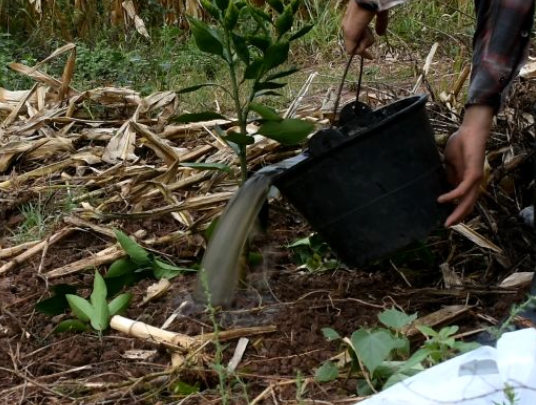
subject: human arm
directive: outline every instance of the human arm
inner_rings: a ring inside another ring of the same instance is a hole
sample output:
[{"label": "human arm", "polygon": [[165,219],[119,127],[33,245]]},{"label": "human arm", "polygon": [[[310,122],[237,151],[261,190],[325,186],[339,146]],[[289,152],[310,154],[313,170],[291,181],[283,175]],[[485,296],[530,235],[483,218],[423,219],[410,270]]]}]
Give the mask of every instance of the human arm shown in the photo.
[{"label": "human arm", "polygon": [[527,53],[530,33],[534,16],[534,2],[523,0],[493,0],[491,6],[488,1],[476,0],[477,25],[473,43],[473,68],[464,118],[459,130],[451,136],[445,149],[444,158],[449,179],[455,188],[451,191],[439,197],[438,202],[457,202],[457,207],[444,223],[447,227],[459,222],[471,212],[476,202],[483,175],[486,142],[489,137],[494,115],[498,110],[507,93],[508,86],[517,75]]}]

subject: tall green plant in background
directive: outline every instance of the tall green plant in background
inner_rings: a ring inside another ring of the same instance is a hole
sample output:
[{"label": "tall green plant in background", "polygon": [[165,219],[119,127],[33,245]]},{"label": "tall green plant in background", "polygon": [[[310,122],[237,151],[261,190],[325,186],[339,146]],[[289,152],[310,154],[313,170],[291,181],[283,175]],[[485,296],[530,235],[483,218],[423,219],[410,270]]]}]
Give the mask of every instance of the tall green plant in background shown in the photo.
[{"label": "tall green plant in background", "polygon": [[[247,179],[246,147],[254,142],[253,134],[248,134],[246,127],[252,111],[256,113],[263,119],[257,133],[284,144],[294,144],[303,141],[314,128],[313,124],[297,119],[283,118],[273,109],[263,104],[260,100],[268,96],[278,96],[277,90],[285,87],[287,83],[278,81],[296,72],[297,68],[280,69],[288,59],[291,43],[309,32],[313,25],[304,25],[301,29],[294,31],[295,16],[301,4],[301,0],[292,0],[286,4],[281,0],[269,0],[269,10],[244,0],[202,0],[203,6],[215,21],[215,26],[211,26],[198,19],[189,17],[190,28],[199,49],[222,60],[228,70],[230,89],[218,83],[207,83],[182,89],[178,93],[188,93],[207,86],[218,86],[232,98],[239,128],[238,132],[221,133],[222,137],[233,149],[239,157],[243,182]],[[210,111],[200,113],[183,115],[177,118],[177,122],[193,122],[211,119],[226,119],[223,115]]]}]

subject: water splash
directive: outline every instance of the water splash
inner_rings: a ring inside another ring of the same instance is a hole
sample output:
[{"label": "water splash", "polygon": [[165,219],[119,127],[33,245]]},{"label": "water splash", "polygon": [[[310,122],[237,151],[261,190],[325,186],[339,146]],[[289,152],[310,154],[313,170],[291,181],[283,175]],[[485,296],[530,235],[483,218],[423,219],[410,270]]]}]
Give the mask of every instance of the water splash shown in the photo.
[{"label": "water splash", "polygon": [[307,158],[306,154],[300,154],[294,157],[266,167],[257,172],[239,188],[237,192],[229,202],[210,240],[201,264],[202,269],[197,279],[195,289],[193,294],[196,301],[207,302],[207,295],[210,296],[210,303],[214,306],[227,306],[231,303],[238,280],[240,264],[240,257],[247,239],[254,225],[275,177],[286,170]]}]

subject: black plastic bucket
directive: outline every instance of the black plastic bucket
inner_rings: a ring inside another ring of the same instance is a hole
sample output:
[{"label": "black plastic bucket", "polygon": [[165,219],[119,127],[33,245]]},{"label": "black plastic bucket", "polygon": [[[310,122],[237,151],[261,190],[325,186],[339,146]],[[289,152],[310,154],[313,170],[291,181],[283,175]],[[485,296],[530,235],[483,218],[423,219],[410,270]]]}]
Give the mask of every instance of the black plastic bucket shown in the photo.
[{"label": "black plastic bucket", "polygon": [[451,206],[436,203],[437,197],[448,189],[445,174],[435,142],[434,133],[425,110],[426,96],[416,96],[400,100],[375,111],[372,124],[366,128],[358,127],[351,122],[338,130],[347,136],[342,142],[330,149],[310,157],[287,170],[275,179],[274,184],[348,266],[357,266],[371,260],[380,258],[427,236],[433,230],[442,224],[451,210]]}]

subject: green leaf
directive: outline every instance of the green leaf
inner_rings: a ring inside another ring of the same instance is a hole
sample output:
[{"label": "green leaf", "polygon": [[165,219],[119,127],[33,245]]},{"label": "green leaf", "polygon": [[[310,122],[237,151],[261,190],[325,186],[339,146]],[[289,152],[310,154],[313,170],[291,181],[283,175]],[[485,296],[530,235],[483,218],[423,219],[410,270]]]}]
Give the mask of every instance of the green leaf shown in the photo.
[{"label": "green leaf", "polygon": [[199,170],[217,170],[225,172],[230,174],[234,174],[233,173],[231,169],[228,165],[222,163],[180,163],[180,166],[187,167]]},{"label": "green leaf", "polygon": [[121,258],[113,262],[106,273],[105,278],[111,278],[123,276],[129,274],[133,274],[140,266],[135,263],[129,258]]},{"label": "green leaf", "polygon": [[300,5],[301,7],[302,1],[300,0],[292,0],[291,3],[292,10],[294,14],[298,11],[299,11]]},{"label": "green leaf", "polygon": [[323,328],[321,330],[324,336],[328,341],[332,341],[340,339],[340,336],[338,332],[331,328]]},{"label": "green leaf", "polygon": [[259,114],[263,119],[271,121],[281,121],[282,119],[278,113],[273,108],[256,103],[250,103],[249,108],[253,111]]},{"label": "green leaf", "polygon": [[92,318],[90,318],[91,325],[95,330],[100,331],[106,330],[108,328],[110,319],[110,314],[108,304],[105,298],[101,300],[100,295],[93,305],[94,307],[94,314]]},{"label": "green leaf", "polygon": [[140,266],[146,265],[150,263],[150,255],[146,250],[131,239],[127,235],[120,231],[114,229],[114,232],[117,239],[122,248],[134,263]]},{"label": "green leaf", "polygon": [[103,330],[107,329],[110,317],[108,308],[107,297],[107,291],[106,284],[103,278],[99,272],[95,272],[95,276],[94,281],[93,290],[90,297],[90,301],[94,311],[94,316],[90,318],[91,324],[94,329],[99,330]]},{"label": "green leaf", "polygon": [[260,58],[255,60],[248,66],[247,67],[244,72],[244,79],[255,79],[259,77],[262,73],[264,66],[264,58]]},{"label": "green leaf", "polygon": [[287,5],[285,8],[283,13],[276,19],[275,23],[275,27],[277,32],[280,37],[290,30],[292,26],[294,21],[293,17],[294,13],[291,5]]},{"label": "green leaf", "polygon": [[271,44],[271,40],[268,38],[259,36],[249,35],[246,38],[247,43],[257,48],[263,52],[264,54],[268,48],[269,48]]},{"label": "green leaf", "polygon": [[315,380],[318,382],[329,382],[334,380],[338,378],[339,372],[338,368],[334,363],[330,361],[326,361],[322,366],[317,369],[315,373]]},{"label": "green leaf", "polygon": [[285,70],[269,75],[266,77],[266,81],[270,81],[282,78],[293,74],[299,71],[299,69],[295,67],[292,67],[291,69]]},{"label": "green leaf", "polygon": [[264,257],[262,254],[263,253],[254,252],[250,252],[248,255],[248,265],[253,267],[258,266],[263,263]]},{"label": "green leaf", "polygon": [[190,24],[190,29],[193,35],[198,48],[203,52],[216,55],[221,57],[225,59],[223,50],[224,50],[223,44],[221,40],[218,32],[204,23],[199,20],[191,18],[187,18]]},{"label": "green leaf", "polygon": [[85,322],[89,322],[94,315],[94,310],[90,302],[83,298],[76,295],[68,294],[67,293],[66,298],[71,309],[74,314],[80,321]]},{"label": "green leaf", "polygon": [[221,18],[221,13],[219,9],[209,0],[201,0],[201,3],[204,9],[214,18],[218,20]]},{"label": "green leaf", "polygon": [[53,333],[62,333],[70,331],[77,332],[84,332],[88,330],[88,324],[84,323],[77,319],[68,319],[61,322],[54,328]]},{"label": "green leaf", "polygon": [[290,145],[298,143],[304,140],[314,129],[314,124],[298,119],[285,119],[279,122],[273,121],[268,121],[262,124],[258,131],[258,133],[263,135],[280,143]]},{"label": "green leaf", "polygon": [[393,308],[392,308],[379,313],[378,318],[381,323],[390,328],[398,331],[409,325],[417,319],[417,314],[409,315],[406,314]]},{"label": "green leaf", "polygon": [[121,313],[127,309],[132,299],[133,295],[130,293],[125,293],[118,296],[114,299],[108,304],[109,312],[110,316],[113,316]]},{"label": "green leaf", "polygon": [[54,316],[63,313],[69,306],[66,298],[66,294],[76,294],[77,290],[75,286],[64,284],[60,284],[52,287],[55,294],[51,297],[38,302],[35,306],[36,310],[42,313],[47,315]]},{"label": "green leaf", "polygon": [[218,84],[212,83],[206,83],[204,84],[196,85],[184,88],[177,91],[177,94],[184,94],[196,91],[204,87],[222,87]]},{"label": "green leaf", "polygon": [[286,86],[288,84],[286,83],[269,82],[265,81],[266,82],[259,82],[255,84],[254,89],[253,87],[254,92],[259,92],[263,90],[272,90],[281,88]]},{"label": "green leaf", "polygon": [[253,17],[258,16],[262,19],[270,23],[271,25],[272,20],[272,16],[268,13],[266,12],[262,9],[258,7],[253,6],[249,8],[249,9]]},{"label": "green leaf", "polygon": [[153,263],[153,268],[154,276],[158,279],[164,278],[171,279],[176,276],[185,272],[194,272],[195,270],[190,269],[176,266],[172,264],[170,264],[156,258]]},{"label": "green leaf", "polygon": [[267,71],[278,66],[282,64],[287,60],[289,51],[289,42],[284,40],[269,46],[266,51],[264,60],[265,70]]},{"label": "green leaf", "polygon": [[306,25],[294,34],[289,37],[289,42],[291,42],[300,38],[309,33],[314,26],[313,24],[308,24],[310,25]]},{"label": "green leaf", "polygon": [[245,38],[234,33],[231,33],[231,38],[233,42],[235,49],[236,52],[239,58],[247,65],[249,65],[250,61],[250,55],[248,46],[246,41]]},{"label": "green leaf", "polygon": [[357,355],[361,360],[369,372],[373,375],[376,368],[386,360],[391,352],[395,347],[395,343],[393,338],[390,333],[384,330],[373,331],[361,329],[352,333],[351,341]]},{"label": "green leaf", "polygon": [[229,132],[225,138],[226,141],[234,143],[238,145],[249,145],[254,143],[254,140],[252,136],[246,135],[240,133],[234,132]]},{"label": "green leaf", "polygon": [[295,241],[291,244],[286,247],[291,248],[302,246],[311,246],[311,242],[310,237],[304,237],[306,238],[301,238]]},{"label": "green leaf", "polygon": [[284,5],[282,1],[280,0],[267,0],[267,3],[278,13],[282,13],[284,10]]},{"label": "green leaf", "polygon": [[431,328],[425,325],[416,325],[416,328],[423,334],[428,337],[435,337],[439,334]]},{"label": "green leaf", "polygon": [[230,31],[234,29],[238,21],[239,13],[239,9],[237,8],[234,0],[231,0],[225,12],[223,23],[225,28]]},{"label": "green leaf", "polygon": [[185,123],[200,122],[220,119],[227,120],[227,118],[220,114],[213,112],[202,112],[200,113],[184,114],[172,119],[172,122]]},{"label": "green leaf", "polygon": [[174,383],[172,389],[174,394],[179,395],[185,396],[189,395],[194,394],[200,391],[200,387],[199,382],[196,382],[196,384],[192,386],[192,385],[186,383],[181,381],[177,381],[179,382]]},{"label": "green leaf", "polygon": [[227,8],[229,4],[229,0],[216,0],[216,4],[220,10],[225,11]]},{"label": "green leaf", "polygon": [[426,348],[421,348],[414,353],[411,357],[402,364],[399,370],[401,372],[412,369],[417,367],[432,354],[431,350]]}]

